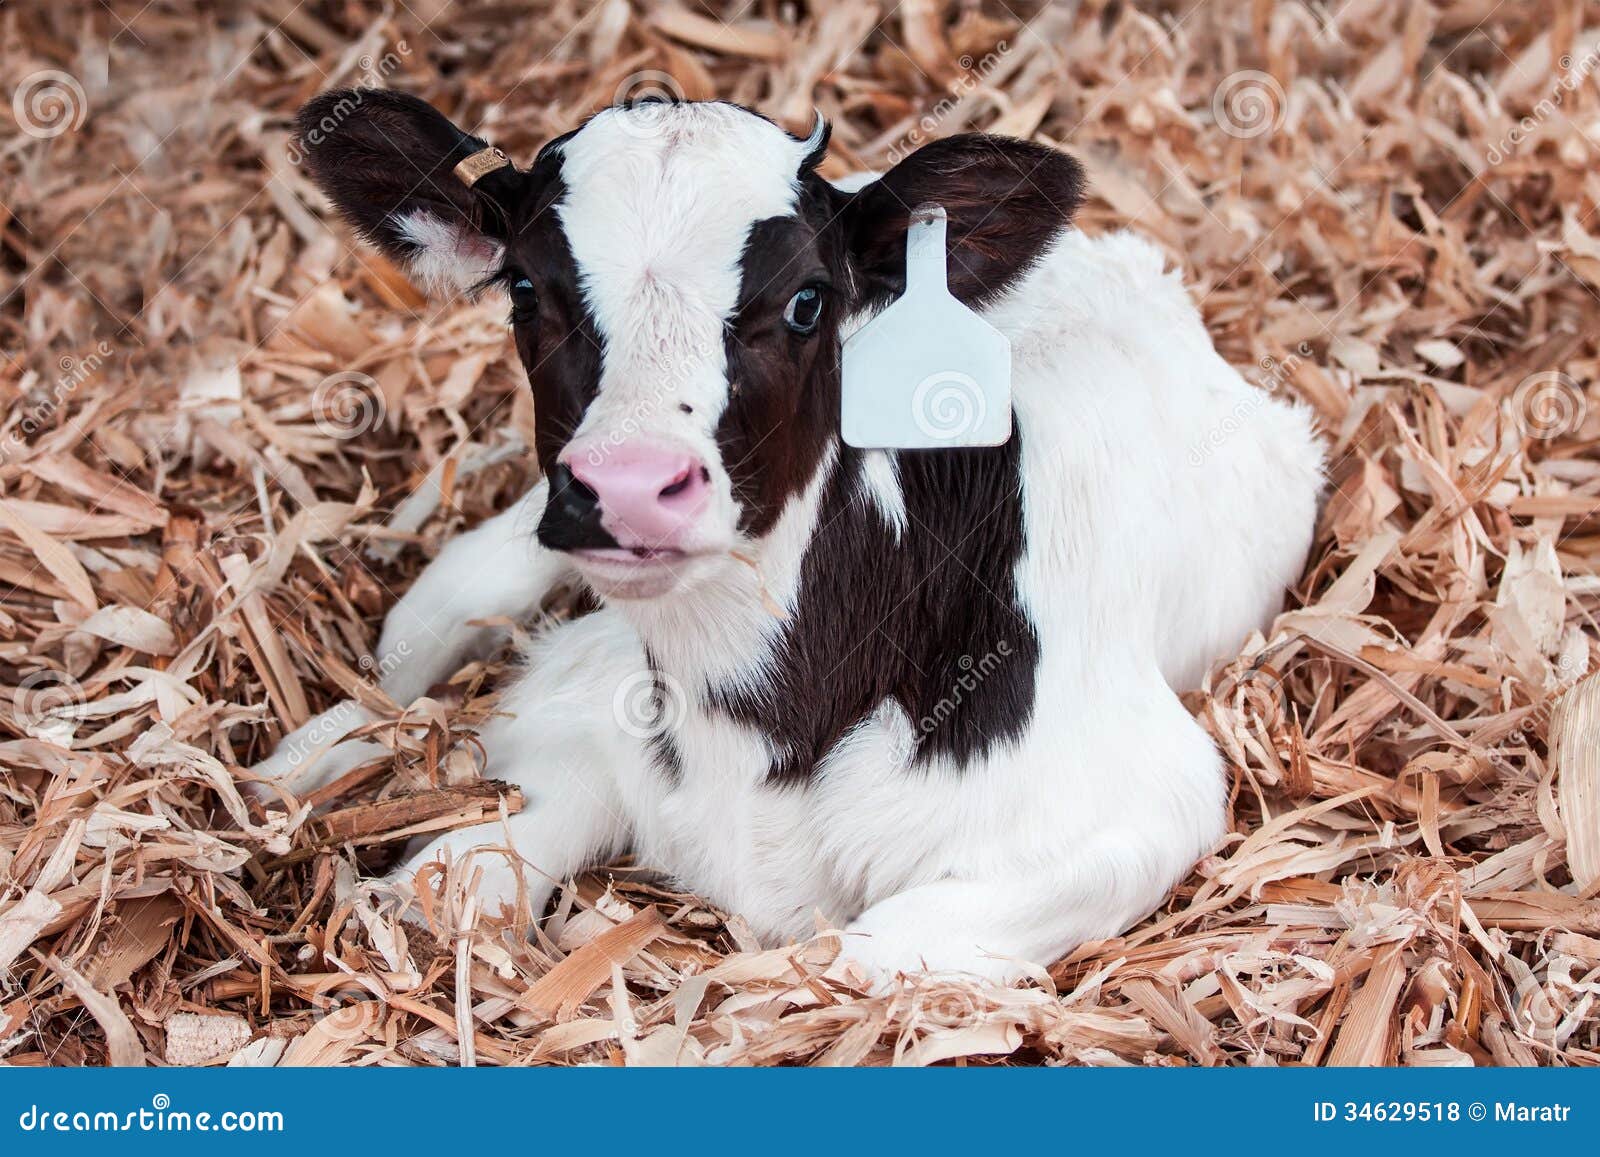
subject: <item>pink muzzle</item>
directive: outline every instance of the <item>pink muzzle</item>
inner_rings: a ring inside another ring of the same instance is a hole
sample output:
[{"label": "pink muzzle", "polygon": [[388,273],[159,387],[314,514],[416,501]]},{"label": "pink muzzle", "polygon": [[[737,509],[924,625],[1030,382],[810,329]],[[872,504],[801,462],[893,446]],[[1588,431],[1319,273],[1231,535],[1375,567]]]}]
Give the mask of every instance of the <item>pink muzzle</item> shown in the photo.
[{"label": "pink muzzle", "polygon": [[623,548],[658,550],[682,549],[689,533],[709,504],[710,486],[704,463],[684,446],[666,442],[637,438],[618,443],[603,437],[570,444],[560,456],[576,480],[594,494],[601,511],[601,524]]}]

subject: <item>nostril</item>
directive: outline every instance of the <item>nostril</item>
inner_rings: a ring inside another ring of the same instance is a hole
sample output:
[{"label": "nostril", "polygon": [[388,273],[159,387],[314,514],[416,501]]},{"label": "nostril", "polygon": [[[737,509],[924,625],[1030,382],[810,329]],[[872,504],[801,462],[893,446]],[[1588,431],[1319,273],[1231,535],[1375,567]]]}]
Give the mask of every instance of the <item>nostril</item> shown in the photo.
[{"label": "nostril", "polygon": [[693,481],[694,473],[692,469],[686,469],[672,482],[660,490],[659,497],[665,499],[682,493],[688,489]]},{"label": "nostril", "polygon": [[598,493],[564,462],[558,462],[555,466],[550,479],[552,496],[565,503],[594,504],[598,502]]}]

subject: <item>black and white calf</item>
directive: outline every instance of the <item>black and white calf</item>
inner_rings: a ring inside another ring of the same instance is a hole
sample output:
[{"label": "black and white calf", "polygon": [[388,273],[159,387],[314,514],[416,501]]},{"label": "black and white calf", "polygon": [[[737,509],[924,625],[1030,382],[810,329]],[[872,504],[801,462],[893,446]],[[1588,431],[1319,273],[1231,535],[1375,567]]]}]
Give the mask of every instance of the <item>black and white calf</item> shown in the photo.
[{"label": "black and white calf", "polygon": [[[512,332],[534,393],[541,483],[514,507],[448,545],[387,619],[379,651],[409,654],[384,685],[405,702],[494,640],[468,620],[527,613],[564,577],[576,574],[601,598],[602,610],[542,635],[481,738],[490,774],[522,785],[528,806],[509,820],[512,858],[499,825],[450,833],[414,852],[399,878],[442,853],[478,852],[490,896],[512,895],[519,875],[538,906],[561,878],[624,849],[735,913],[775,943],[812,934],[820,917],[846,929],[845,954],[879,979],[930,968],[1007,978],[1142,917],[1224,833],[1224,779],[1217,751],[1175,695],[1270,619],[1309,548],[1323,461],[1307,412],[1257,391],[1218,356],[1185,289],[1152,246],[1127,233],[1090,239],[1070,227],[1083,184],[1076,161],[1037,144],[971,134],[931,143],[879,178],[835,187],[815,174],[827,133],[801,140],[734,104],[698,103],[608,109],[544,148],[529,168],[456,169],[487,146],[415,98],[368,91],[320,96],[303,114],[311,174],[361,233],[444,293],[495,283],[510,295]],[[1014,436],[1000,448],[894,452],[853,450],[838,438],[841,340],[902,288],[908,209],[928,201],[946,207],[951,289],[1009,338],[1013,353]],[[260,771],[300,791],[372,755],[371,744],[330,744],[364,717],[347,707],[290,738]]]}]

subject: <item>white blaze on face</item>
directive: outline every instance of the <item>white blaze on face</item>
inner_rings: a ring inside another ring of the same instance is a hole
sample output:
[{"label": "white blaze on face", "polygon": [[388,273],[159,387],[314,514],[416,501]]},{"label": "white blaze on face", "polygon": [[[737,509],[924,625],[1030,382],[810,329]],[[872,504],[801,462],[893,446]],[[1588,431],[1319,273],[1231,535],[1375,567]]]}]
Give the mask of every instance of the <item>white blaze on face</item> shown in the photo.
[{"label": "white blaze on face", "polygon": [[799,169],[808,147],[758,115],[724,104],[657,104],[602,111],[562,147],[562,177],[567,189],[558,213],[578,270],[582,292],[604,344],[600,388],[580,427],[579,436],[616,436],[639,432],[686,442],[707,462],[719,492],[728,489],[712,436],[727,399],[724,329],[740,295],[740,263],[748,233],[754,222],[795,212]]}]

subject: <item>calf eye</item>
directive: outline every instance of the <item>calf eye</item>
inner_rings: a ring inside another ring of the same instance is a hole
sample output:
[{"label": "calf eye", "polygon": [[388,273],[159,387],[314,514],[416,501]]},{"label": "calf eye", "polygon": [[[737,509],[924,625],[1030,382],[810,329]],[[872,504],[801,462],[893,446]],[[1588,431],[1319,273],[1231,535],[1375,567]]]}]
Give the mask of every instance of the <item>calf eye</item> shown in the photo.
[{"label": "calf eye", "polygon": [[511,299],[511,314],[510,319],[512,324],[524,323],[534,320],[537,314],[538,302],[537,293],[531,281],[525,277],[517,277],[510,282],[509,294]]},{"label": "calf eye", "polygon": [[790,330],[801,335],[809,335],[815,332],[820,320],[823,302],[823,288],[817,285],[810,285],[799,290],[787,303],[784,313],[784,321]]}]

